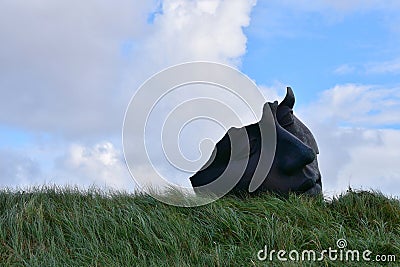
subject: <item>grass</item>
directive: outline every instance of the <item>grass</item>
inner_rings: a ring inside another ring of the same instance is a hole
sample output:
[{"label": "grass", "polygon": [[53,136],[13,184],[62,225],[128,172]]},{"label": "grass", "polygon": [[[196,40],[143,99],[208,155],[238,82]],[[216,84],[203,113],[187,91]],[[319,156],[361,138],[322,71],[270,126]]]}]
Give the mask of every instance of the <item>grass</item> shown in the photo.
[{"label": "grass", "polygon": [[[291,195],[287,201],[268,194],[255,197],[240,197],[229,196],[202,207],[186,208],[166,205],[146,195],[140,194],[113,193],[107,194],[95,189],[84,191],[68,188],[47,187],[40,189],[33,189],[28,192],[4,190],[0,191],[0,266],[7,266],[381,266],[398,266],[400,261],[400,201],[375,192],[349,192],[329,201],[319,198],[314,199]],[[257,252],[265,247],[269,250],[313,250],[320,252],[325,249],[337,249],[336,241],[341,238],[347,239],[347,249],[363,251],[369,249],[372,253],[369,258],[373,259],[379,254],[396,256],[397,262],[388,263],[370,262],[360,261],[332,261],[326,254],[322,261],[280,262],[275,256],[274,261],[260,261],[257,257]]]}]

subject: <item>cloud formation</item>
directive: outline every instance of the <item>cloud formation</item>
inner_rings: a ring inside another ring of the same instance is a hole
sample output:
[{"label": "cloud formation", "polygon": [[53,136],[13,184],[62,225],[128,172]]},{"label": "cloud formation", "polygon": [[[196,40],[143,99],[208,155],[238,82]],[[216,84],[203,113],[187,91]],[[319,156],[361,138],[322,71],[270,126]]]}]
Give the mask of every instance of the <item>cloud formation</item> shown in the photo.
[{"label": "cloud formation", "polygon": [[17,151],[6,149],[0,149],[0,187],[18,186],[21,187],[32,185],[37,181],[42,181],[42,171],[39,163],[33,158],[27,155]]},{"label": "cloud formation", "polygon": [[163,1],[162,13],[156,15],[153,23],[154,31],[145,42],[144,48],[148,53],[146,54],[157,58],[157,61],[168,64],[191,60],[208,60],[217,61],[225,63],[238,63],[241,57],[246,51],[246,45],[247,39],[243,32],[243,27],[247,27],[250,22],[250,11],[257,1],[251,0],[223,1],[219,0],[215,1],[206,0],[200,1],[170,0]]},{"label": "cloud formation", "polygon": [[[400,151],[398,150],[400,137],[400,120],[398,115],[400,111],[400,100],[397,88],[388,89],[365,85],[347,84],[336,86],[323,92],[318,100],[299,110],[300,117],[309,125],[315,135],[320,148],[321,155],[319,157],[320,165],[327,195],[337,194],[349,188],[378,189],[387,194],[398,195],[400,182]],[[388,124],[394,128],[387,128]]]},{"label": "cloud formation", "polygon": [[27,3],[20,1],[6,1],[1,4],[0,19],[0,32],[2,39],[0,46],[0,85],[4,94],[0,101],[0,119],[3,123],[35,131],[54,132],[75,138],[83,135],[114,134],[119,131],[125,107],[135,87],[151,74],[163,67],[189,60],[210,60],[224,62],[239,62],[246,49],[246,37],[241,29],[249,24],[251,9],[256,1],[240,0],[232,2],[226,1],[196,1],[168,0],[162,2],[162,12],[155,15],[153,24],[149,25],[147,21],[149,14],[155,10],[156,3],[149,1],[136,1],[120,0],[118,4],[94,1],[60,1],[56,3],[47,0]]},{"label": "cloud formation", "polygon": [[[249,26],[251,8],[256,4],[254,0],[216,1],[202,0],[193,1],[175,0],[156,1],[122,0],[110,2],[91,0],[83,2],[74,0],[53,2],[49,0],[24,2],[18,0],[0,2],[0,35],[2,39],[0,46],[0,86],[2,94],[0,101],[0,124],[35,135],[48,135],[57,140],[55,144],[47,144],[45,157],[36,154],[39,144],[25,144],[26,152],[2,151],[2,158],[10,154],[15,164],[5,164],[2,175],[21,179],[8,180],[4,185],[32,184],[47,181],[58,183],[97,184],[112,184],[122,189],[133,184],[129,177],[122,169],[124,165],[119,140],[125,108],[136,88],[149,76],[164,67],[184,61],[197,60],[217,61],[232,64],[240,64],[240,58],[246,51],[246,37],[243,32],[243,27]],[[41,169],[42,162],[46,162],[46,170]]]},{"label": "cloud formation", "polygon": [[78,184],[78,185],[87,187],[94,184],[104,188],[111,188],[123,190],[133,190],[134,186],[133,181],[130,177],[122,155],[121,150],[116,149],[112,143],[106,141],[95,144],[92,146],[77,144],[76,143],[70,144],[65,154],[57,159],[55,172],[59,172],[57,180],[58,184],[60,182],[73,185]]},{"label": "cloud formation", "polygon": [[393,74],[400,74],[400,58],[397,58],[392,60],[381,62],[377,62],[369,63],[364,66],[365,70],[366,73],[373,74],[386,74],[384,73]]},{"label": "cloud formation", "polygon": [[399,88],[382,88],[377,86],[350,84],[338,85],[329,90],[323,92],[315,108],[324,112],[313,113],[309,115],[315,117],[322,121],[334,121],[346,125],[351,125],[354,127],[382,127],[394,125],[400,125],[400,93]]},{"label": "cloud formation", "polygon": [[124,111],[122,106],[113,102],[113,95],[118,95],[118,80],[120,80],[123,59],[120,54],[120,46],[125,40],[142,36],[146,27],[146,15],[152,8],[151,1],[134,1],[122,0],[112,3],[101,1],[32,1],[28,2],[18,1],[3,1],[0,5],[0,34],[2,38],[0,45],[0,87],[2,91],[0,102],[0,122],[30,131],[57,133],[66,136],[76,136],[110,132],[118,129],[120,120],[114,117]]},{"label": "cloud formation", "polygon": [[343,64],[337,67],[334,71],[335,74],[343,75],[355,73],[361,74],[384,75],[396,75],[400,73],[400,58],[395,58],[395,59],[384,61],[376,62],[372,62],[361,64]]}]

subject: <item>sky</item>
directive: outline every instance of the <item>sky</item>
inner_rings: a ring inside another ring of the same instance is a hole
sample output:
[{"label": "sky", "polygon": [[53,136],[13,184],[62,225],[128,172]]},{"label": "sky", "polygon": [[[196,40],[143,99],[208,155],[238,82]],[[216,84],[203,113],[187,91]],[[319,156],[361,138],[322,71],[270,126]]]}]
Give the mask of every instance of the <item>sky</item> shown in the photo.
[{"label": "sky", "polygon": [[291,86],[296,96],[295,114],[312,130],[319,146],[319,162],[322,175],[324,195],[331,196],[343,192],[348,188],[380,191],[387,195],[400,196],[400,44],[400,2],[393,0],[380,1],[376,0],[329,1],[291,0],[184,0],[144,1],[138,0],[98,1],[3,0],[0,6],[0,188],[23,188],[48,184],[76,186],[86,188],[93,185],[107,189],[134,190],[136,186],[127,169],[122,150],[121,132],[125,111],[132,96],[140,85],[152,75],[169,66],[195,60],[219,62],[239,69],[258,85],[268,101],[280,100],[284,96],[286,86]]}]

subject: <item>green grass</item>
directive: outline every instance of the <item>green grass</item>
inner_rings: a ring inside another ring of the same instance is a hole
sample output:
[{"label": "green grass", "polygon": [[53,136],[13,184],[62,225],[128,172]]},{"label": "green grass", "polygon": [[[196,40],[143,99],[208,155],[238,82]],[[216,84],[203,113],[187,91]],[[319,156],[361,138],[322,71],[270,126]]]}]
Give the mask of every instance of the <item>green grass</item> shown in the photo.
[{"label": "green grass", "polygon": [[371,258],[378,254],[395,255],[397,262],[382,265],[396,266],[400,265],[400,203],[398,199],[388,198],[375,192],[349,192],[328,202],[321,198],[312,199],[292,195],[287,201],[268,194],[255,197],[240,197],[228,196],[206,206],[191,208],[185,208],[166,205],[148,196],[139,194],[113,193],[107,195],[96,189],[83,192],[75,189],[49,187],[40,189],[33,189],[28,192],[4,190],[0,191],[0,266],[206,266],[380,266],[377,262],[366,262],[332,261],[326,256],[323,261],[281,262],[275,258],[274,262],[257,260],[257,252],[267,246],[268,250],[310,250],[321,251],[330,247],[336,249],[336,240],[344,237],[347,241],[347,249],[363,251],[367,249],[372,251]]}]

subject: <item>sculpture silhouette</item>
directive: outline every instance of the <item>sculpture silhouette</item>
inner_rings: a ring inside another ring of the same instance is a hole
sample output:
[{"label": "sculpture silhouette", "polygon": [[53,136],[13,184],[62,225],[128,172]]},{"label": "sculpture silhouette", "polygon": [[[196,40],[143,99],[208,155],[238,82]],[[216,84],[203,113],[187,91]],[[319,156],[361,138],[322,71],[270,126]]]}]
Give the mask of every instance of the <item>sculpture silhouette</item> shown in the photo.
[{"label": "sculpture silhouette", "polygon": [[196,193],[208,192],[219,193],[218,185],[205,188],[223,175],[240,179],[229,193],[237,193],[249,190],[250,182],[256,175],[262,179],[262,183],[253,193],[258,193],[267,191],[286,196],[290,193],[303,194],[314,196],[321,194],[322,190],[321,175],[318,167],[317,156],[319,152],[317,144],[311,132],[293,113],[295,98],[291,88],[287,86],[287,92],[283,101],[278,106],[278,102],[264,104],[264,109],[270,109],[272,113],[276,131],[276,146],[272,164],[270,168],[262,168],[263,164],[262,149],[269,153],[271,147],[262,143],[261,132],[262,127],[266,127],[268,120],[264,118],[265,110],[261,120],[257,123],[240,128],[231,128],[216,145],[209,160],[199,171],[190,178],[191,183]]}]

